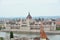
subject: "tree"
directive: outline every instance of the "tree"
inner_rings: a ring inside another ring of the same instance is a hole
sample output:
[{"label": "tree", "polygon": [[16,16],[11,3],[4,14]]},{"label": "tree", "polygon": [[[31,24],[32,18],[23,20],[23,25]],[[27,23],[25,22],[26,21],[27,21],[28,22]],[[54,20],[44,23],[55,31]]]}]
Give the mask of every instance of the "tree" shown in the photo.
[{"label": "tree", "polygon": [[0,40],[4,40],[3,37],[0,37]]},{"label": "tree", "polygon": [[2,28],[3,27],[0,27],[0,31]]},{"label": "tree", "polygon": [[13,36],[13,32],[11,30],[10,34],[10,38],[15,38]]}]

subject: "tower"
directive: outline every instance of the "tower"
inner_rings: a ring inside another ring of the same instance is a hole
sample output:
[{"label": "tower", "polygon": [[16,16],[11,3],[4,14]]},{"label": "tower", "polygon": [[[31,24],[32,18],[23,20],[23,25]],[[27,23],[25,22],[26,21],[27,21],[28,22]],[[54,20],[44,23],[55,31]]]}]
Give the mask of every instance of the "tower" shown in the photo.
[{"label": "tower", "polygon": [[40,40],[49,40],[45,32],[44,31],[43,23],[41,21],[40,33]]}]

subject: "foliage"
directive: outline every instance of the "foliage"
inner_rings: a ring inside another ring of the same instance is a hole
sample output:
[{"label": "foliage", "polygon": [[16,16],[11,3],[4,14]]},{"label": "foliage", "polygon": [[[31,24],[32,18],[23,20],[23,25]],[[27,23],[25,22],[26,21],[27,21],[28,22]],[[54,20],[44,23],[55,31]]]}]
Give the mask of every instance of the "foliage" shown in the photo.
[{"label": "foliage", "polygon": [[0,31],[2,28],[3,27],[0,27]]},{"label": "foliage", "polygon": [[4,40],[3,37],[0,37],[0,40]]},{"label": "foliage", "polygon": [[60,28],[56,28],[56,30],[60,30]]},{"label": "foliage", "polygon": [[10,38],[15,38],[13,36],[13,32],[11,30],[10,34]]}]

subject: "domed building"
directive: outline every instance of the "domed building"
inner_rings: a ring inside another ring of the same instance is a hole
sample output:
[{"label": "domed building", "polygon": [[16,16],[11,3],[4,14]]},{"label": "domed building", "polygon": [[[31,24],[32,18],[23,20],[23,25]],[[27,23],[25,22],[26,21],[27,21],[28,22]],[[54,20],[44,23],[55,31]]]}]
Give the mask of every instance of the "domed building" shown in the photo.
[{"label": "domed building", "polygon": [[32,19],[32,15],[31,17],[30,12],[28,12],[28,17],[27,15],[26,19]]}]

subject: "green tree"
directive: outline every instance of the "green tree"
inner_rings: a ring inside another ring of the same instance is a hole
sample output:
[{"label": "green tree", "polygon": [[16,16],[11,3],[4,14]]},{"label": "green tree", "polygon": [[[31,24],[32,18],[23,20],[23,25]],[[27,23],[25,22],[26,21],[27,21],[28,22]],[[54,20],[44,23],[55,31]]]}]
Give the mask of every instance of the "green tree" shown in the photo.
[{"label": "green tree", "polygon": [[11,30],[10,34],[10,38],[14,38],[13,33]]},{"label": "green tree", "polygon": [[2,28],[3,27],[0,27],[0,31]]},{"label": "green tree", "polygon": [[3,37],[0,37],[0,40],[4,40]]}]

